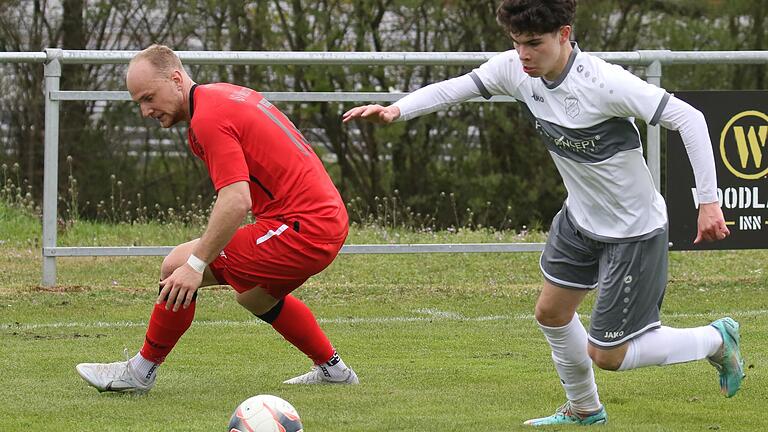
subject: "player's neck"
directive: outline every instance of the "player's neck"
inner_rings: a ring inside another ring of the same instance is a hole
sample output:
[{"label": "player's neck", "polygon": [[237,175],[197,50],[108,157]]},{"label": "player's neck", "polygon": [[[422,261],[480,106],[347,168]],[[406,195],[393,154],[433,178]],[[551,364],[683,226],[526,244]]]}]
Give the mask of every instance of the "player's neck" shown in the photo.
[{"label": "player's neck", "polygon": [[573,48],[570,42],[571,41],[567,41],[561,49],[560,56],[559,56],[555,66],[550,72],[544,75],[544,79],[549,82],[556,82],[563,72],[564,72],[567,65],[570,57],[573,51]]},{"label": "player's neck", "polygon": [[187,122],[191,121],[193,111],[192,110],[193,108],[191,100],[192,96],[191,90],[196,83],[190,79],[184,81],[182,85],[183,103],[183,109],[184,117]]}]

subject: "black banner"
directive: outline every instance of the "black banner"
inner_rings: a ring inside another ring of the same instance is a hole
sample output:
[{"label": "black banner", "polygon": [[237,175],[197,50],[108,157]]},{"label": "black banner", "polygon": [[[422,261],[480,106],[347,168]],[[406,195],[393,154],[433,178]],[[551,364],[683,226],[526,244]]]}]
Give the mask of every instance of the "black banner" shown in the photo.
[{"label": "black banner", "polygon": [[668,131],[666,166],[666,198],[670,222],[670,240],[672,250],[741,249],[768,249],[768,91],[699,91],[675,93],[675,96],[687,102],[702,112],[706,118],[712,143],[718,179],[718,196],[727,226],[731,232],[731,236],[722,241],[693,245],[697,230],[698,204],[693,173],[681,137],[677,131]]}]

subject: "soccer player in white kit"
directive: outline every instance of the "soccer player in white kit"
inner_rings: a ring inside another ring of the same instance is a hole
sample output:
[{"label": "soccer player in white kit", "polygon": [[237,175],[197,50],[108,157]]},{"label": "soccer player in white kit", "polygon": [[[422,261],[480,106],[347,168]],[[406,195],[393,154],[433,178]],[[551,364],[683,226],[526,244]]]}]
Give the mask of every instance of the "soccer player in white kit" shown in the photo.
[{"label": "soccer player in white kit", "polygon": [[[603,369],[622,371],[652,365],[663,365],[708,359],[719,372],[721,391],[729,398],[739,389],[744,376],[738,323],[727,316],[703,327],[680,329],[661,326],[659,313],[667,280],[668,242],[666,204],[656,190],[642,153],[642,144],[633,118],[680,132],[694,171],[699,204],[697,242],[722,240],[729,235],[717,198],[714,158],[704,116],[695,108],[624,70],[583,52],[570,40],[576,0],[505,0],[497,9],[497,20],[512,39],[515,50],[502,52],[468,74],[421,88],[390,106],[369,105],[353,108],[343,115],[344,123],[358,118],[381,124],[407,120],[479,96],[508,95],[516,98],[544,141],[569,193],[561,211],[555,216],[540,263],[545,282],[535,308],[535,317],[551,348],[555,367],[568,399],[553,415],[524,422],[529,425],[600,424],[607,422],[607,413],[599,398],[591,363]],[[589,291],[598,288],[588,333],[575,312]]]}]

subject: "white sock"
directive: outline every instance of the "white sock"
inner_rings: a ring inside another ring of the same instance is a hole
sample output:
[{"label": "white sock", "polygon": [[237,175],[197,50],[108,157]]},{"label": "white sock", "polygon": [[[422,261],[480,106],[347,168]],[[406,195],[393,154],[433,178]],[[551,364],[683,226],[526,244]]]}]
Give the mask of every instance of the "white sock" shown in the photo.
[{"label": "white sock", "polygon": [[348,368],[335,350],[333,356],[326,362],[317,365],[321,370],[325,376],[332,380],[339,380],[346,379],[348,376],[347,370]]},{"label": "white sock", "polygon": [[579,319],[578,314],[574,314],[572,321],[563,327],[548,327],[538,323],[552,349],[552,358],[568,399],[576,412],[583,414],[595,412],[601,408],[590,357],[587,352],[587,332]]},{"label": "white sock", "polygon": [[626,370],[655,365],[666,365],[704,359],[713,355],[718,351],[722,344],[722,338],[718,330],[708,324],[702,327],[682,329],[678,329],[664,326],[647,332],[636,338],[629,341],[627,351],[619,370]]},{"label": "white sock", "polygon": [[133,357],[129,361],[132,369],[137,373],[138,377],[143,383],[147,383],[153,379],[156,374],[156,372],[160,365],[153,362],[144,358],[139,352]]}]

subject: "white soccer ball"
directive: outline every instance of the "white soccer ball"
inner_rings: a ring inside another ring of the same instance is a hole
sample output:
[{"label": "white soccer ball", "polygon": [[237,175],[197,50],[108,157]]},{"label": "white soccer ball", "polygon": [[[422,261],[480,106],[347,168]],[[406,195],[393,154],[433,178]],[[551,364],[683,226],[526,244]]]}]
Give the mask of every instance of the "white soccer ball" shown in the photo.
[{"label": "white soccer ball", "polygon": [[233,413],[229,423],[229,432],[303,432],[303,427],[299,416],[295,408],[288,402],[278,397],[270,395],[256,395],[242,402]]}]

